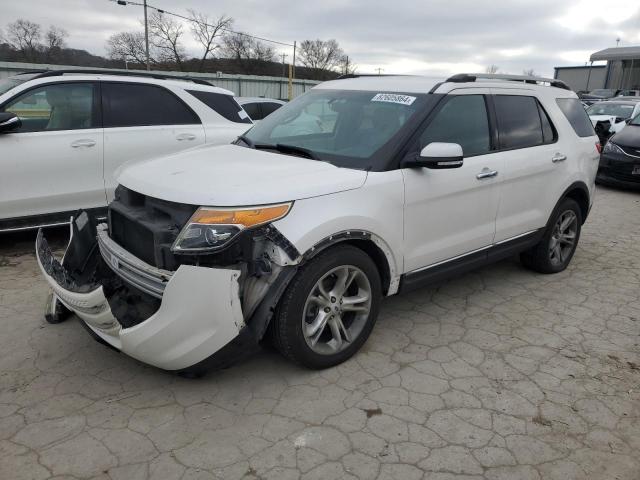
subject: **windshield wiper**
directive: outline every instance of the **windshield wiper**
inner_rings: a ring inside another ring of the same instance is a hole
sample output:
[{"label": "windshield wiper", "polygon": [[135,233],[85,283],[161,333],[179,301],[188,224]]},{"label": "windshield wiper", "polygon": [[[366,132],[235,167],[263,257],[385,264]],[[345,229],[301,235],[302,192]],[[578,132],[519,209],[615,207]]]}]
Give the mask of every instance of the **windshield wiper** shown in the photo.
[{"label": "windshield wiper", "polygon": [[242,135],[238,137],[236,141],[239,141],[237,140],[244,142],[247,146],[251,148],[255,148],[255,143],[245,135]]},{"label": "windshield wiper", "polygon": [[291,153],[301,155],[314,160],[319,160],[318,156],[314,152],[310,150],[305,148],[292,145],[278,143],[274,145],[264,144],[254,144],[252,148],[259,149],[272,149],[284,153]]}]

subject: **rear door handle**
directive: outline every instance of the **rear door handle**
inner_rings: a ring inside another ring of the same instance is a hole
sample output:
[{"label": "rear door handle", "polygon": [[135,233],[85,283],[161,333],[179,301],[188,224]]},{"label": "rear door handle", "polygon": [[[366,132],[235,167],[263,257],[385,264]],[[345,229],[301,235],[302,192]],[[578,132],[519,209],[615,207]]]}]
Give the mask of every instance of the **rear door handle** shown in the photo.
[{"label": "rear door handle", "polygon": [[176,138],[179,141],[192,141],[196,139],[196,135],[188,133],[184,133],[177,135]]},{"label": "rear door handle", "polygon": [[487,168],[484,168],[481,172],[476,175],[476,178],[479,180],[495,177],[498,175],[498,171],[494,170],[491,170]]},{"label": "rear door handle", "polygon": [[96,141],[89,139],[80,139],[82,140],[78,140],[71,143],[71,147],[74,148],[88,147],[92,147],[96,145]]},{"label": "rear door handle", "polygon": [[566,160],[567,158],[567,156],[560,153],[556,153],[552,158],[552,162],[554,163],[558,163]]}]

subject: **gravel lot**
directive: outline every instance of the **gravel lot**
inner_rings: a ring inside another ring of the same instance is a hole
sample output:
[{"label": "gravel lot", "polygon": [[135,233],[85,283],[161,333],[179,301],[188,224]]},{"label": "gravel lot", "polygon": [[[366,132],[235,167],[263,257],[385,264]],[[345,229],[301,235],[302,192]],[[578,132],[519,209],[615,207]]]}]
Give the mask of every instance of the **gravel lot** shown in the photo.
[{"label": "gravel lot", "polygon": [[[567,272],[549,277],[524,270],[516,260],[504,261],[439,286],[388,299],[372,336],[357,357],[336,368],[317,373],[291,365],[272,352],[265,352],[232,368],[193,381],[150,368],[95,343],[73,318],[60,325],[47,325],[41,317],[47,291],[32,254],[33,234],[0,238],[0,479],[90,478],[103,479],[370,479],[640,479],[640,194],[601,188],[574,259]],[[53,234],[62,246],[64,231]]]}]

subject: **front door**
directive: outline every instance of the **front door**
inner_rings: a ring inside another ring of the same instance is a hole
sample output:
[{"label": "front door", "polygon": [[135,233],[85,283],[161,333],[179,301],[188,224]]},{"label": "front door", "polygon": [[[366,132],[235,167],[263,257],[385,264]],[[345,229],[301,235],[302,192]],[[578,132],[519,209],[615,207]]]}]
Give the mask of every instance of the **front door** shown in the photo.
[{"label": "front door", "polygon": [[64,212],[73,212],[81,208],[106,207],[106,200],[103,179],[103,131],[99,126],[100,116],[96,85],[90,82],[58,82],[31,89],[21,93],[7,102],[0,110],[15,113],[22,121],[21,128],[11,133],[0,134],[0,219],[6,219]]},{"label": "front door", "polygon": [[499,203],[500,174],[504,161],[495,155],[487,106],[487,101],[483,91],[478,89],[456,90],[448,96],[420,136],[418,150],[432,142],[458,143],[463,147],[464,163],[460,168],[437,170],[423,168],[403,170],[405,186],[405,274],[423,268],[490,246],[494,241],[496,215]]}]

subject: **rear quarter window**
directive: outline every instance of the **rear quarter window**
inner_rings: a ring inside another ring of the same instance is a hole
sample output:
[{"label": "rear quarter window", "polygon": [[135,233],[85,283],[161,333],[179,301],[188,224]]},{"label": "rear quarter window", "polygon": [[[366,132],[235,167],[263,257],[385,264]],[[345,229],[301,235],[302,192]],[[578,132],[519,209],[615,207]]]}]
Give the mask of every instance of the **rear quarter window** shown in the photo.
[{"label": "rear quarter window", "polygon": [[596,136],[595,131],[587,113],[579,99],[569,98],[557,98],[556,103],[565,116],[578,136],[585,137]]},{"label": "rear quarter window", "polygon": [[187,90],[187,92],[202,102],[217,113],[226,119],[236,123],[252,123],[250,119],[242,108],[231,95],[203,91]]}]

